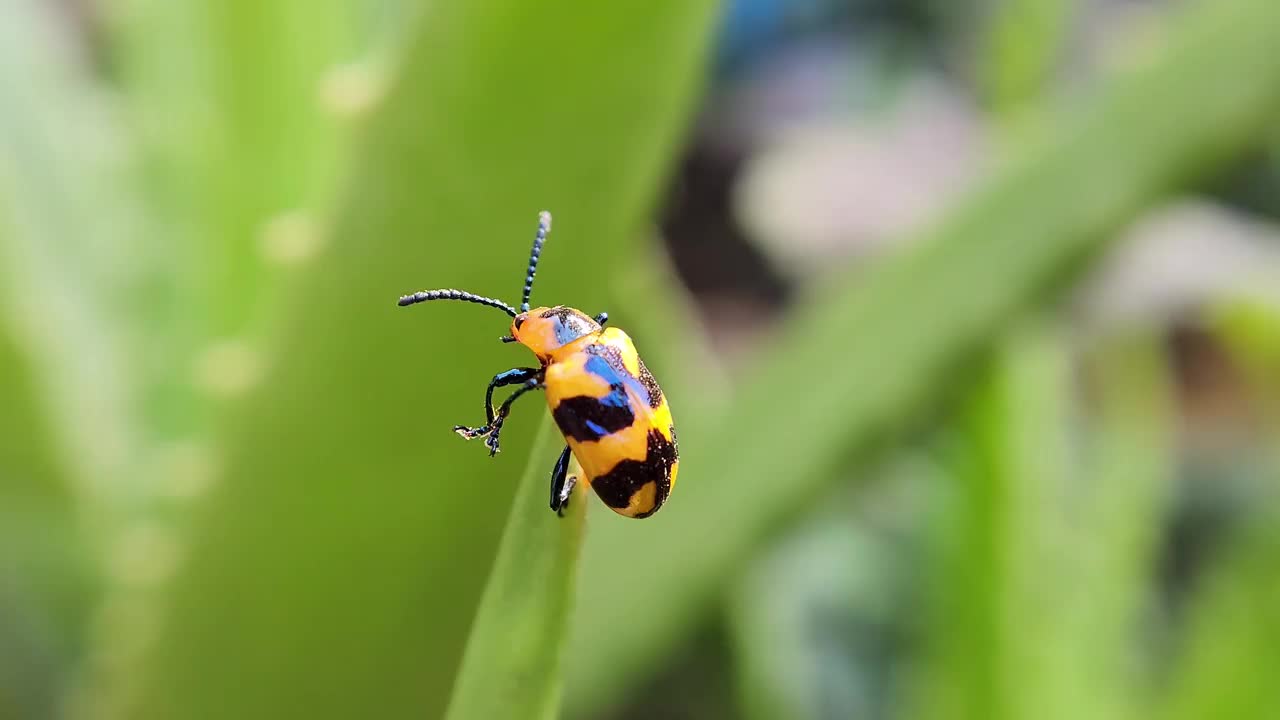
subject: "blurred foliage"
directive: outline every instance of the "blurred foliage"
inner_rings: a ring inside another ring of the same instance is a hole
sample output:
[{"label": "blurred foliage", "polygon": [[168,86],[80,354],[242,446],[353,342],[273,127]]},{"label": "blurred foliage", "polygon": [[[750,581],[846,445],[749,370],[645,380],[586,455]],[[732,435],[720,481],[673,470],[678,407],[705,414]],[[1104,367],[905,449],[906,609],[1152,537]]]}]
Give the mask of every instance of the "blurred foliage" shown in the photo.
[{"label": "blurred foliage", "polygon": [[[926,593],[931,600],[930,648],[917,698],[925,717],[1012,718],[1029,716],[1119,718],[1134,708],[1135,666],[1129,635],[1147,601],[1156,533],[1150,531],[1165,512],[1159,490],[1168,486],[1169,473],[1160,460],[1168,455],[1167,385],[1151,343],[1111,349],[1097,381],[1107,402],[1098,409],[1097,433],[1077,440],[1074,421],[1085,409],[1072,407],[1069,356],[1059,336],[1048,329],[1015,331],[1002,345],[963,409],[961,429],[944,454],[953,479],[954,500],[943,504],[936,519],[936,568]],[[956,594],[949,589],[973,582],[975,591]]]},{"label": "blurred foliage", "polygon": [[[682,483],[679,501],[639,529],[613,524],[597,527],[584,552],[582,611],[569,657],[580,707],[588,708],[646,670],[686,632],[756,545],[843,476],[834,470],[908,421],[982,343],[1029,302],[1056,288],[1127,221],[1182,176],[1224,161],[1258,138],[1280,105],[1280,60],[1268,47],[1280,13],[1265,5],[1245,2],[1196,6],[1179,19],[1163,51],[1112,80],[1090,106],[1045,119],[1039,133],[1027,130],[989,179],[947,217],[865,280],[824,288],[769,343],[775,349],[744,376],[729,408],[684,407],[673,401],[681,422],[682,474],[723,478],[719,483]],[[616,570],[616,558],[643,547],[621,577]],[[1222,83],[1221,78],[1248,75],[1250,82]],[[706,533],[707,518],[721,518],[714,533]]]},{"label": "blurred foliage", "polygon": [[148,319],[145,352],[148,365],[141,401],[147,433],[161,443],[208,430],[211,408],[189,371],[209,345],[261,330],[284,267],[307,251],[316,220],[306,213],[329,196],[345,144],[340,112],[361,99],[343,99],[375,84],[376,76],[341,82],[356,71],[344,65],[373,34],[360,16],[360,4],[277,0],[272,2],[125,0],[109,5],[110,44],[130,125],[136,136],[139,183],[146,189],[146,212],[154,221],[144,294]]},{"label": "blurred foliage", "polygon": [[83,651],[85,609],[93,595],[92,574],[69,481],[70,474],[55,452],[55,434],[44,410],[30,392],[34,372],[11,323],[0,321],[0,389],[7,407],[0,418],[0,549],[0,640],[0,718],[50,717],[57,705],[60,690],[73,679],[76,659]]},{"label": "blurred foliage", "polygon": [[1170,684],[1171,690],[1162,715],[1169,718],[1238,717],[1276,717],[1280,710],[1271,671],[1280,659],[1280,578],[1274,570],[1279,547],[1275,513],[1265,513],[1236,539],[1234,551],[1222,568],[1213,573],[1190,622],[1191,628],[1183,657]]},{"label": "blurred foliage", "polygon": [[[717,7],[712,1],[437,3],[408,0],[116,0],[98,3],[0,2],[0,718],[504,717],[671,716],[666,701],[697,696],[696,713],[772,717],[1264,717],[1280,712],[1267,672],[1277,664],[1275,440],[1280,430],[1280,318],[1271,306],[1225,301],[1206,325],[1240,367],[1265,443],[1239,501],[1214,524],[1215,549],[1175,573],[1186,442],[1174,370],[1150,328],[1080,346],[1049,306],[1140,211],[1273,143],[1280,112],[1280,5],[1260,0],[1191,3],[1074,107],[1048,93],[1076,6],[1056,0],[1017,0],[988,17],[976,81],[1002,129],[1017,124],[985,178],[955,208],[878,266],[830,274],[766,338],[741,374],[715,358],[688,296],[647,242],[655,196],[672,169],[706,71]],[[546,481],[560,444],[537,400],[520,405],[494,461],[447,430],[479,419],[485,381],[531,357],[496,341],[508,318],[463,304],[394,308],[399,293],[447,285],[514,300],[538,209],[556,213],[534,300],[605,311],[635,335],[674,405],[684,460],[670,506],[644,523],[621,520],[581,491],[564,521],[546,511]],[[733,698],[680,663],[721,609]],[[737,4],[729,26],[767,27],[751,3]],[[831,3],[808,0],[794,12],[815,28]]]},{"label": "blurred foliage", "polygon": [[988,25],[987,51],[980,56],[986,60],[986,66],[982,68],[984,89],[990,106],[1003,113],[1037,98],[1050,86],[1051,75],[1060,64],[1058,58],[1072,21],[1072,12],[1077,6],[1067,0],[1013,0],[994,5],[994,18]]}]

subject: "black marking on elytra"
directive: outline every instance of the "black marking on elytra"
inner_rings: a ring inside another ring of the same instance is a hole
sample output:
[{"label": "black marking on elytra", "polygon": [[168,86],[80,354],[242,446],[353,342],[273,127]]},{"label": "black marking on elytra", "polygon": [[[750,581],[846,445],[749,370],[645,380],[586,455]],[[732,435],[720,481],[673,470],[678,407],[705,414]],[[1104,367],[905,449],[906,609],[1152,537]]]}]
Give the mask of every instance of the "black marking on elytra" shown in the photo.
[{"label": "black marking on elytra", "polygon": [[641,359],[639,362],[639,380],[648,392],[649,400],[649,406],[654,409],[661,407],[663,403],[663,394],[661,389],[653,376],[645,365]]},{"label": "black marking on elytra", "polygon": [[663,504],[669,495],[671,487],[671,470],[678,458],[678,447],[673,427],[670,441],[656,427],[648,432],[646,458],[642,461],[628,459],[620,461],[609,471],[591,480],[591,485],[603,502],[613,508],[623,509],[628,506],[633,495],[648,482],[656,482],[655,504],[651,511],[634,516],[640,518],[649,516]]},{"label": "black marking on elytra", "polygon": [[553,418],[564,435],[580,442],[593,441],[631,426],[635,422],[635,417],[631,409],[626,403],[625,393],[621,395],[622,403],[610,402],[615,398],[612,391],[607,397],[603,398],[587,396],[578,396],[562,399],[552,411]]}]

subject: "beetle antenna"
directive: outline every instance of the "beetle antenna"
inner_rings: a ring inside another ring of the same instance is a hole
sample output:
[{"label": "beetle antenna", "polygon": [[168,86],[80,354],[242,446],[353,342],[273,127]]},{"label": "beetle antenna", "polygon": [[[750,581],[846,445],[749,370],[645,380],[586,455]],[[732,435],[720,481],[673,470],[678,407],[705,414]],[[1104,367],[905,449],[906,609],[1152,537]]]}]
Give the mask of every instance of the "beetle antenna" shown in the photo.
[{"label": "beetle antenna", "polygon": [[421,291],[400,297],[398,301],[399,306],[407,306],[423,302],[439,300],[456,300],[474,303],[500,309],[513,318],[517,314],[514,308],[499,300],[481,296],[455,289],[439,289],[437,290]]},{"label": "beetle antenna", "polygon": [[548,211],[541,211],[539,215],[538,227],[532,249],[523,291],[522,302],[520,308],[521,312],[527,312],[529,308],[529,302],[533,283],[542,247],[551,229],[552,217]]}]

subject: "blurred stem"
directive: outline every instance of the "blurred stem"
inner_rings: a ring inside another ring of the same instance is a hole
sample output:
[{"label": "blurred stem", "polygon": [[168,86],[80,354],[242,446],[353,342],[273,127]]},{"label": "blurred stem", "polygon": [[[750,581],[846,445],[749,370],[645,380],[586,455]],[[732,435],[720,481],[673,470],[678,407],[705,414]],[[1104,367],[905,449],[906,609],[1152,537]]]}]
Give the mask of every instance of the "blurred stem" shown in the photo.
[{"label": "blurred stem", "polygon": [[956,504],[941,508],[940,569],[935,575],[931,636],[939,639],[917,698],[930,718],[1127,718],[1137,706],[1139,621],[1150,591],[1154,558],[1170,477],[1170,386],[1158,344],[1148,337],[1112,343],[1096,358],[1096,431],[1090,433],[1092,453],[1080,454],[1068,440],[1075,408],[1070,359],[1065,344],[1044,326],[1015,331],[1000,347],[996,359],[965,407],[964,431],[952,449],[959,485]]},{"label": "blurred stem", "polygon": [[927,718],[1006,719],[1028,717],[1037,704],[1052,716],[1070,717],[1070,697],[1061,685],[1069,676],[1065,654],[1078,627],[1073,614],[1080,575],[1077,561],[1067,552],[1070,528],[1064,502],[1075,465],[1066,445],[1065,423],[1069,414],[1068,361],[1058,337],[1043,328],[1025,327],[1014,331],[1000,346],[962,413],[962,431],[951,454],[957,480],[956,503],[939,519],[943,530],[937,545],[942,554],[931,597],[935,598],[930,636],[938,638],[923,701]]},{"label": "blurred stem", "polygon": [[1086,566],[1086,632],[1076,641],[1089,652],[1078,659],[1084,667],[1080,690],[1087,688],[1089,718],[1128,718],[1143,697],[1137,692],[1147,680],[1138,648],[1143,617],[1152,610],[1156,562],[1172,496],[1176,407],[1173,401],[1173,383],[1161,343],[1156,337],[1141,334],[1108,342],[1090,363],[1096,379],[1096,420],[1090,425],[1091,471],[1081,478],[1081,488],[1088,493],[1077,550]]}]

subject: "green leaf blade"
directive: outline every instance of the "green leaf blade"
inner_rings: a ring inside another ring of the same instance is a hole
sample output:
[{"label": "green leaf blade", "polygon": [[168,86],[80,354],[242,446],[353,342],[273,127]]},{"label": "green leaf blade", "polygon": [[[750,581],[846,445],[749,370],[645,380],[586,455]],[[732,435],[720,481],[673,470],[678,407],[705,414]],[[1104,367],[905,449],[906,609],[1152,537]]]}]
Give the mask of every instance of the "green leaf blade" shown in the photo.
[{"label": "green leaf blade", "polygon": [[[584,528],[587,495],[579,485],[563,518],[552,516],[548,506],[548,467],[541,459],[547,453],[534,453],[517,492],[487,587],[484,591],[455,685],[446,720],[481,720],[499,717],[515,720],[552,720],[558,716],[562,650],[571,611],[578,556]],[[564,446],[550,422],[544,422],[534,448],[555,452]]]}]

